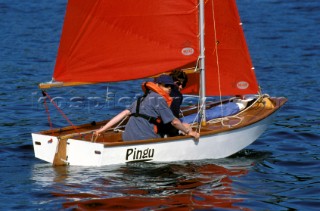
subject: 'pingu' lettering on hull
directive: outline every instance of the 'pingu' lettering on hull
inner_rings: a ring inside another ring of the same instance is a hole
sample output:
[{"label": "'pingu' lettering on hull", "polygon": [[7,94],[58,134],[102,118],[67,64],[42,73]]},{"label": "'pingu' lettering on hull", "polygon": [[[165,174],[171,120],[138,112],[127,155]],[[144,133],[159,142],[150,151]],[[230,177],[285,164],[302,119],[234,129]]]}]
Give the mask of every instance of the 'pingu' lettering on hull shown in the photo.
[{"label": "'pingu' lettering on hull", "polygon": [[126,152],[126,161],[130,162],[135,161],[147,161],[152,160],[152,159],[154,155],[154,149],[147,148],[147,149],[142,150],[134,148],[128,148]]}]

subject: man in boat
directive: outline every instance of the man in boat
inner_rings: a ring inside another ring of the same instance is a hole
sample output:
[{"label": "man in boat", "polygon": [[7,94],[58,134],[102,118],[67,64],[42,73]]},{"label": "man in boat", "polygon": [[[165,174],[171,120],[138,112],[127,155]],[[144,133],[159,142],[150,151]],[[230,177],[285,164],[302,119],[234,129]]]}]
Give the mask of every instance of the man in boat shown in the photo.
[{"label": "man in boat", "polygon": [[[171,99],[172,97],[172,102],[170,107],[173,113],[176,118],[180,119],[180,112],[181,112],[180,108],[183,101],[183,96],[181,92],[182,89],[185,88],[188,81],[188,77],[186,73],[183,71],[178,69],[171,72],[170,75],[171,76],[173,80],[175,85],[172,88],[170,94]],[[161,124],[159,128],[161,136],[165,136],[165,135],[170,137],[179,135],[179,130],[172,126],[172,124],[168,123],[166,124]],[[185,127],[191,127],[186,124]]]},{"label": "man in boat", "polygon": [[167,75],[161,75],[156,79],[156,83],[151,82],[147,82],[143,85],[145,89],[145,95],[139,98],[131,106],[120,113],[112,119],[103,127],[95,131],[95,135],[98,135],[104,131],[110,128],[124,118],[129,116],[130,117],[123,133],[122,137],[124,141],[143,140],[149,139],[160,138],[161,137],[157,130],[159,124],[165,124],[169,123],[178,130],[197,139],[199,138],[199,133],[193,131],[191,127],[187,127],[176,117],[175,117],[170,108],[172,100],[169,95],[173,86],[175,86],[174,82],[171,76]]}]

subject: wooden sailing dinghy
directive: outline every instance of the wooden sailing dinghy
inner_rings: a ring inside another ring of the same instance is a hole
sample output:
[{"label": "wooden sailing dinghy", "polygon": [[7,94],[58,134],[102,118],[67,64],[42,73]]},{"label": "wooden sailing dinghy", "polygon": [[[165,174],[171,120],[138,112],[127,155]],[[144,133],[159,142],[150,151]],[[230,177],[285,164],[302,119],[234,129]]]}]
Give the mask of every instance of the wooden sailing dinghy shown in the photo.
[{"label": "wooden sailing dinghy", "polygon": [[[93,131],[104,125],[107,121],[91,124],[47,130],[32,134],[35,156],[54,165],[72,165],[97,166],[145,161],[166,162],[186,160],[215,159],[227,157],[245,148],[257,139],[271,123],[276,112],[287,100],[282,97],[271,97],[260,93],[236,6],[235,0],[138,0],[134,1],[122,0],[115,1],[107,0],[69,0],[52,82],[39,85],[41,89],[94,83],[113,82],[146,78],[178,68],[193,69],[189,75],[189,82],[184,92],[199,95],[199,106],[191,106],[183,109],[184,118],[191,117],[193,125],[200,133],[200,138],[196,140],[189,136],[182,136],[125,142],[121,139],[121,130],[125,126],[126,120],[113,130],[109,130],[97,138],[93,137]],[[214,103],[206,103],[206,96],[231,96],[229,99]],[[238,106],[238,112],[226,114],[224,109],[230,104]]]}]

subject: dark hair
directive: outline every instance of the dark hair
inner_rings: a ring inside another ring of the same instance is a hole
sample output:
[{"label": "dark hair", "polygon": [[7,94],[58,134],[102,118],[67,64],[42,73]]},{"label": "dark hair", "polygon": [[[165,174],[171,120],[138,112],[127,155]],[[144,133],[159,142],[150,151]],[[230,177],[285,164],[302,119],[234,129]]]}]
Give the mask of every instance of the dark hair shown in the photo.
[{"label": "dark hair", "polygon": [[178,81],[181,83],[183,88],[185,87],[188,81],[188,77],[186,73],[184,71],[180,70],[175,70],[171,72],[170,75],[175,82]]}]

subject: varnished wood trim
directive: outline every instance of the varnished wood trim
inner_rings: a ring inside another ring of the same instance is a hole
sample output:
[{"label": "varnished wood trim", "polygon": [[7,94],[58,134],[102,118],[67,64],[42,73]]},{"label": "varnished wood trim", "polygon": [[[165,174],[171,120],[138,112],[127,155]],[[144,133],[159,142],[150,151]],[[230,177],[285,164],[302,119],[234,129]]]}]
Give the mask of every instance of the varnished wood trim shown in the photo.
[{"label": "varnished wood trim", "polygon": [[[212,135],[237,129],[249,126],[270,116],[286,103],[287,99],[282,97],[277,98],[269,98],[273,104],[273,108],[265,108],[262,102],[258,102],[247,110],[241,113],[237,116],[243,119],[241,123],[232,127],[223,127],[220,122],[207,124],[207,126],[201,128],[201,132],[200,135],[203,136]],[[107,147],[123,145],[136,145],[150,143],[159,143],[183,140],[192,138],[189,136],[180,136],[165,138],[154,139],[125,142],[121,141],[121,133],[116,132],[112,131],[108,131],[101,137],[96,141],[103,144]],[[75,139],[91,141],[82,136],[80,136],[74,131],[73,127],[69,126],[64,128],[52,130],[43,131],[38,134],[50,135],[53,134],[58,137],[71,138]],[[85,132],[89,130],[93,130],[97,129],[106,124],[110,120],[105,120],[107,121],[98,122],[95,124],[87,124],[81,125],[76,127],[79,132]],[[196,108],[192,108],[186,112],[191,113],[196,112]],[[207,107],[211,107],[219,103],[213,103]],[[122,123],[126,125],[126,122]]]}]

